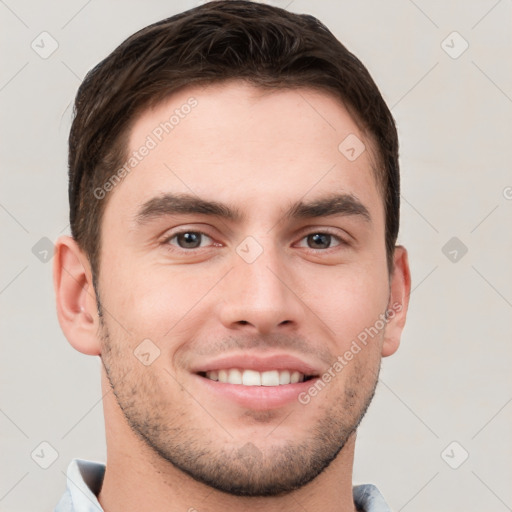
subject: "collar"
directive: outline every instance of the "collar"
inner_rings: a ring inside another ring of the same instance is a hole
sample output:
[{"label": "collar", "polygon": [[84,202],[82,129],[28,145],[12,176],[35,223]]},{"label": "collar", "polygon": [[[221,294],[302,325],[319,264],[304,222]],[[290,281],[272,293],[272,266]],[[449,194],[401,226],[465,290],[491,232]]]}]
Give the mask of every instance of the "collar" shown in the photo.
[{"label": "collar", "polygon": [[[67,489],[53,512],[104,512],[97,498],[102,485],[106,467],[104,463],[78,459],[73,459],[67,468]],[[353,486],[353,494],[356,507],[362,512],[391,512],[383,497],[375,485],[369,484]]]}]

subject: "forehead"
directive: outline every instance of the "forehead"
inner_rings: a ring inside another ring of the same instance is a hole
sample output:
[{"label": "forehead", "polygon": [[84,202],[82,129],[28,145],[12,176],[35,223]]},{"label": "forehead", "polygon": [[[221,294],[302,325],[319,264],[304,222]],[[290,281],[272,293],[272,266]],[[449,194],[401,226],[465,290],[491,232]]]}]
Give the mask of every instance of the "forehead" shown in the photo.
[{"label": "forehead", "polygon": [[314,199],[326,193],[341,192],[352,194],[374,210],[373,218],[382,215],[382,203],[372,169],[373,162],[370,145],[342,103],[331,95],[309,89],[295,89],[263,90],[239,81],[184,89],[153,108],[146,110],[133,124],[129,138],[126,165],[126,176],[115,190],[107,208],[128,214],[141,204],[158,195],[170,192],[194,194],[206,199],[236,203],[242,210],[251,208],[260,209],[260,215],[280,210],[300,198]]}]

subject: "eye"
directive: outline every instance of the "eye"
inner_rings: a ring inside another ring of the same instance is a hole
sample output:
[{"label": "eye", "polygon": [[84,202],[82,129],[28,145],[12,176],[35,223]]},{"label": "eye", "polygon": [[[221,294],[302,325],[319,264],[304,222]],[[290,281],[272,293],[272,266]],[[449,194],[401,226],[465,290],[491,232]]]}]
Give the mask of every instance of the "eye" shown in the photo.
[{"label": "eye", "polygon": [[181,249],[194,249],[198,248],[202,246],[202,242],[206,241],[210,243],[213,242],[211,238],[203,233],[194,231],[182,231],[184,232],[177,233],[168,238],[165,242],[171,245],[177,246]]},{"label": "eye", "polygon": [[[317,233],[312,233],[304,237],[299,245],[299,246],[303,247],[307,247],[313,249],[328,249],[335,246],[341,245],[345,242],[341,238],[335,235],[328,233],[319,232]],[[305,241],[307,245],[303,245],[302,241]]]}]

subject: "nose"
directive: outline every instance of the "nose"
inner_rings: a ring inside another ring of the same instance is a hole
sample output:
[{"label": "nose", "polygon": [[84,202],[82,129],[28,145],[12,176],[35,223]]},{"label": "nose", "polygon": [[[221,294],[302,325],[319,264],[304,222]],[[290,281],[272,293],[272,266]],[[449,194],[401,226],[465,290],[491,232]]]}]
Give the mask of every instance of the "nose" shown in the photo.
[{"label": "nose", "polygon": [[227,275],[222,287],[222,301],[220,307],[220,318],[223,325],[228,329],[245,330],[256,332],[260,334],[268,334],[284,328],[291,330],[296,330],[301,319],[305,317],[305,308],[299,297],[300,292],[294,284],[291,272],[285,266],[276,253],[266,249],[252,264],[238,258],[232,271]]}]

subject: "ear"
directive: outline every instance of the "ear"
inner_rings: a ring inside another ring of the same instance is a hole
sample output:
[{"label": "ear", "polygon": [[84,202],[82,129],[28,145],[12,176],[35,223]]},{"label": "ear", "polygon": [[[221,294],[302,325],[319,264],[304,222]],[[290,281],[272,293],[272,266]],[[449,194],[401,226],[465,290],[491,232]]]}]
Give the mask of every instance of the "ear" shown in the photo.
[{"label": "ear", "polygon": [[56,297],[57,312],[60,325],[67,339],[76,350],[89,355],[97,355],[101,354],[100,341],[97,335],[99,327],[99,322],[96,299],[92,282],[92,275],[88,259],[75,240],[68,236],[62,236],[56,241],[53,268],[53,278]]},{"label": "ear", "polygon": [[411,282],[407,251],[403,246],[396,246],[394,253],[394,263],[390,281],[390,293],[387,312],[388,316],[388,321],[385,329],[382,350],[382,356],[385,357],[394,354],[399,347],[401,335],[405,324],[409,301],[411,286]]}]

